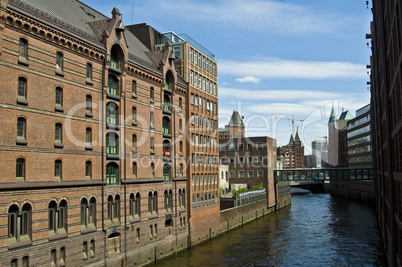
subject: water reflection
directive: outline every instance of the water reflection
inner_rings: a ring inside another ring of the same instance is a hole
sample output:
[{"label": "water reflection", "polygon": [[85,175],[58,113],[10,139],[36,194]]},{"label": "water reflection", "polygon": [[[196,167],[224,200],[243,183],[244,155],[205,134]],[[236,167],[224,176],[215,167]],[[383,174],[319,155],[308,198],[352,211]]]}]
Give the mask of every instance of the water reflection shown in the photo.
[{"label": "water reflection", "polygon": [[232,231],[201,245],[192,248],[181,253],[176,257],[158,263],[157,266],[305,266],[384,266],[380,237],[374,209],[368,205],[348,199],[326,194],[315,194],[313,195],[292,195],[292,205],[277,212],[264,217]]}]

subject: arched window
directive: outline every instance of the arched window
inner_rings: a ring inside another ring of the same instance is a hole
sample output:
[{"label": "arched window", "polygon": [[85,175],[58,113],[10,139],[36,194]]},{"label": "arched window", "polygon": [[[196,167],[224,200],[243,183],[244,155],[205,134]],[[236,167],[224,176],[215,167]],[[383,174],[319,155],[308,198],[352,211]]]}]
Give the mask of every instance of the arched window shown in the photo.
[{"label": "arched window", "polygon": [[117,53],[115,49],[113,47],[111,51],[110,62],[110,67],[117,69],[119,69],[119,65],[118,62],[119,64]]},{"label": "arched window", "polygon": [[134,215],[137,216],[141,217],[141,194],[139,193],[137,193],[135,197],[135,198]]},{"label": "arched window", "polygon": [[150,140],[150,152],[151,154],[155,154],[155,152],[154,147],[155,149],[154,144],[154,137],[151,137]]},{"label": "arched window", "polygon": [[155,128],[154,123],[154,112],[151,111],[150,114],[150,128],[153,129]]},{"label": "arched window", "polygon": [[56,55],[56,69],[61,69],[59,70],[63,71],[63,64],[64,58],[62,53],[61,52],[57,52]]},{"label": "arched window", "polygon": [[183,108],[182,105],[182,98],[179,98],[179,106],[181,112]]},{"label": "arched window", "polygon": [[87,129],[86,127],[86,142],[85,147],[86,149],[91,150],[92,148],[92,129],[88,127]]},{"label": "arched window", "polygon": [[51,201],[49,204],[48,211],[48,230],[51,231],[57,232],[56,221],[57,223],[57,205],[55,201]]},{"label": "arched window", "polygon": [[17,144],[21,145],[25,145],[27,144],[26,137],[26,119],[22,117],[19,117],[17,120]]},{"label": "arched window", "polygon": [[109,75],[108,78],[108,86],[107,93],[109,94],[118,96],[119,94],[119,83],[118,79],[114,76],[113,75]]},{"label": "arched window", "polygon": [[28,58],[28,41],[26,39],[22,38],[20,38],[19,43],[19,58],[20,56],[19,60],[20,62],[20,58],[23,59],[27,60]]},{"label": "arched window", "polygon": [[137,84],[135,80],[133,80],[132,83],[132,97],[136,98],[137,96]]},{"label": "arched window", "polygon": [[183,143],[181,140],[179,143],[179,151],[182,155],[183,151]]},{"label": "arched window", "polygon": [[66,230],[67,226],[67,202],[66,200],[62,200],[59,205],[58,213],[58,217],[57,220],[58,226],[57,226],[59,230],[62,229]]},{"label": "arched window", "polygon": [[116,125],[118,124],[118,106],[114,103],[108,103],[106,107],[106,122],[107,124]]},{"label": "arched window", "polygon": [[18,225],[19,209],[17,205],[13,205],[9,208],[8,213],[8,237],[11,238],[17,238],[17,235],[19,226]]},{"label": "arched window", "polygon": [[81,206],[80,204],[81,210],[81,225],[87,227],[88,225],[88,202],[86,198],[83,198],[81,201]]},{"label": "arched window", "polygon": [[32,210],[31,205],[27,203],[23,206],[20,221],[20,232],[21,236],[30,236],[31,234],[32,220],[31,215],[32,217]]},{"label": "arched window", "polygon": [[55,126],[55,147],[60,148],[64,147],[62,137],[63,137],[62,132],[63,134],[62,124],[60,123],[56,123]]},{"label": "arched window", "polygon": [[182,178],[183,174],[183,164],[180,164],[179,167],[180,175]]},{"label": "arched window", "polygon": [[85,116],[90,117],[94,116],[92,114],[92,99],[91,95],[86,95],[86,107]]},{"label": "arched window", "polygon": [[92,79],[92,65],[89,63],[87,63],[86,68],[86,82],[87,84],[91,84],[91,85],[93,84]]},{"label": "arched window", "polygon": [[155,178],[155,167],[154,163],[151,163],[150,168],[151,168],[150,170],[151,174],[150,172],[151,178]]},{"label": "arched window", "polygon": [[106,179],[107,185],[113,185],[117,184],[118,180],[118,165],[115,163],[109,163],[106,167]]},{"label": "arched window", "polygon": [[136,126],[137,124],[137,111],[136,107],[133,107],[132,110],[132,125]]},{"label": "arched window", "polygon": [[113,210],[113,219],[115,219],[119,221],[120,221],[120,196],[118,195],[116,195],[115,198]]},{"label": "arched window", "polygon": [[108,218],[111,222],[113,218],[113,216],[112,218],[113,212],[113,198],[110,194],[108,197],[107,206],[107,210]]},{"label": "arched window", "polygon": [[16,180],[19,181],[25,181],[25,172],[26,174],[25,167],[25,159],[23,158],[18,158],[16,162]]},{"label": "arched window", "polygon": [[153,200],[154,202],[153,193],[151,192],[149,192],[148,197],[148,211],[151,215],[154,211],[154,207]]},{"label": "arched window", "polygon": [[64,111],[63,104],[63,89],[60,87],[56,87],[56,91],[55,106],[55,111],[63,112]]},{"label": "arched window", "polygon": [[137,178],[137,162],[133,162],[133,178]]},{"label": "arched window", "polygon": [[85,175],[87,180],[91,180],[92,178],[92,162],[90,161],[86,161],[85,168]]},{"label": "arched window", "polygon": [[55,163],[54,168],[54,172],[55,180],[57,181],[61,181],[62,179],[62,161],[60,160],[56,160]]},{"label": "arched window", "polygon": [[135,155],[137,152],[137,136],[138,135],[134,134],[132,136],[132,150]]},{"label": "arched window", "polygon": [[23,77],[19,77],[18,80],[18,92],[17,103],[20,104],[26,105],[28,104],[27,97],[27,79]]},{"label": "arched window", "polygon": [[154,89],[152,86],[150,89],[150,99],[152,103],[154,100]]},{"label": "arched window", "polygon": [[179,119],[179,132],[180,134],[184,131],[183,130],[182,127],[183,129],[182,124],[182,119]]},{"label": "arched window", "polygon": [[96,201],[95,197],[92,197],[90,200],[88,214],[88,223],[96,225]]},{"label": "arched window", "polygon": [[157,191],[154,191],[153,197],[154,199],[153,203],[154,207],[153,209],[154,213],[156,213],[157,215],[158,211],[158,195]]}]

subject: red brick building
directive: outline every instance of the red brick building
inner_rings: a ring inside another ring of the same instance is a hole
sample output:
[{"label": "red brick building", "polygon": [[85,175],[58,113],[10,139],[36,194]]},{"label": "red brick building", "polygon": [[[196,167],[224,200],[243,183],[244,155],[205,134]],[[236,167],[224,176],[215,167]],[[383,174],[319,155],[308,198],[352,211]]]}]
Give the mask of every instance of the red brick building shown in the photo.
[{"label": "red brick building", "polygon": [[3,264],[14,266],[41,265],[66,266],[110,265],[124,263],[141,264],[154,260],[156,243],[159,255],[169,254],[175,246],[187,246],[188,199],[186,159],[188,149],[184,130],[188,106],[188,85],[175,69],[174,47],[165,43],[156,51],[151,51],[122,24],[120,10],[113,9],[111,19],[79,1],[46,0],[42,1],[6,0],[1,2],[0,17],[0,129],[0,209],[0,259]]},{"label": "red brick building", "polygon": [[294,138],[292,134],[290,137],[289,143],[287,145],[280,147],[277,148],[277,153],[278,161],[282,162],[283,169],[294,169],[305,168],[304,146],[299,138],[298,129],[297,130]]},{"label": "red brick building", "polygon": [[371,35],[366,36],[372,40],[371,74],[371,132],[373,147],[373,161],[376,178],[375,184],[376,188],[376,206],[378,214],[378,218],[388,266],[402,266],[402,154],[402,80],[401,69],[402,59],[401,36],[402,21],[401,10],[401,0],[395,0],[385,1],[373,0],[373,21],[371,27]]}]

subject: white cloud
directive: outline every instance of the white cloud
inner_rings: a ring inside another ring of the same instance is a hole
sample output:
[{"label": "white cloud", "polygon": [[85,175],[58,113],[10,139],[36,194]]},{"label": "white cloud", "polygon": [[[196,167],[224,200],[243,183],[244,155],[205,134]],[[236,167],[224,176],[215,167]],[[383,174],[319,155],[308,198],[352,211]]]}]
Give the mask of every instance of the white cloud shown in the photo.
[{"label": "white cloud", "polygon": [[260,83],[261,79],[258,78],[253,76],[246,76],[242,78],[240,78],[234,79],[237,81],[243,83]]},{"label": "white cloud", "polygon": [[[142,1],[136,0],[135,7],[136,14],[146,14],[150,19],[154,16],[167,16],[171,19],[170,14],[175,14],[175,17],[190,23],[199,23],[224,26],[237,29],[244,29],[249,31],[266,32],[284,33],[288,34],[325,33],[329,34],[338,31],[343,27],[350,27],[359,23],[358,18],[353,19],[348,17],[343,14],[333,13],[321,10],[316,10],[301,5],[270,0],[228,0],[208,1],[182,0],[170,1],[158,0]],[[131,6],[126,9],[131,10]]]},{"label": "white cloud", "polygon": [[220,74],[236,75],[243,76],[257,76],[261,78],[272,79],[272,78],[281,79],[289,79],[293,78],[302,79],[355,79],[366,78],[367,76],[365,65],[346,62],[330,61],[305,61],[287,60],[275,58],[266,58],[255,61],[242,62],[229,60],[219,60],[219,70]]}]

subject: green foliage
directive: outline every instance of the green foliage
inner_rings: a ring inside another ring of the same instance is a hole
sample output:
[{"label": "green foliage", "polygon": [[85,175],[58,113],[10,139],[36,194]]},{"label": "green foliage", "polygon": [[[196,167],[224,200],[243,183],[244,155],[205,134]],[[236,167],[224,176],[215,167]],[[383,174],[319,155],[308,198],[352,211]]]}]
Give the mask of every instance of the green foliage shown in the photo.
[{"label": "green foliage", "polygon": [[232,190],[232,195],[235,199],[236,198],[240,195],[238,194],[251,191],[259,190],[263,189],[263,184],[261,183],[260,185],[256,185],[254,186],[249,190],[246,188],[241,188],[237,190],[238,189],[234,188]]},{"label": "green foliage", "polygon": [[260,185],[256,185],[252,187],[250,191],[259,190],[263,189],[263,184],[261,183]]}]

